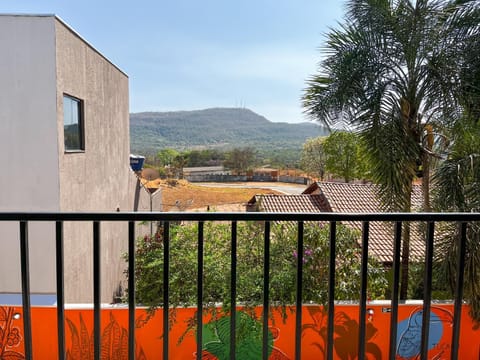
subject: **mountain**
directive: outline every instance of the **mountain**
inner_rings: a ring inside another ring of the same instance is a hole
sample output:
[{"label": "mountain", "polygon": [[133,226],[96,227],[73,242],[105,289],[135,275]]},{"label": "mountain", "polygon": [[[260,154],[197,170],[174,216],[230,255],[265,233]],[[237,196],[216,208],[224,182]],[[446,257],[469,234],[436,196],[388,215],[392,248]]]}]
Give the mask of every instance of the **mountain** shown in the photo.
[{"label": "mountain", "polygon": [[130,124],[131,152],[141,154],[155,153],[159,150],[167,147],[181,150],[199,148],[229,148],[251,146],[257,149],[269,150],[276,149],[296,148],[300,149],[307,138],[327,135],[328,131],[323,127],[313,123],[280,123],[272,122],[250,110],[241,108],[213,108],[204,110],[165,112],[146,112],[130,114]]}]

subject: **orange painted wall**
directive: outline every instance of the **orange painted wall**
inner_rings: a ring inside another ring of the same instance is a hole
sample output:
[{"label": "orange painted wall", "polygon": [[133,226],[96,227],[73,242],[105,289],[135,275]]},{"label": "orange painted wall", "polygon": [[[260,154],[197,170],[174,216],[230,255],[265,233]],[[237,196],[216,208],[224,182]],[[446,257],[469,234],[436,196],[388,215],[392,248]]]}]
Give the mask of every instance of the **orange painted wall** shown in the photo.
[{"label": "orange painted wall", "polygon": [[[89,309],[66,309],[66,346],[69,360],[78,360],[93,359],[93,311]],[[124,308],[111,308],[102,310],[102,359],[127,359],[128,345],[128,310]],[[33,355],[34,359],[56,359],[57,346],[56,308],[34,307],[32,311]],[[303,306],[302,359],[323,359],[324,355],[327,319],[322,307],[316,306]],[[24,351],[23,344],[23,323],[21,307],[0,307],[0,359],[22,359]],[[335,340],[334,351],[337,359],[350,359],[352,354],[356,352],[358,333],[358,307],[354,305],[338,305],[335,309]],[[162,355],[162,311],[158,312],[146,322],[147,314],[144,309],[138,309],[136,313],[137,322],[136,337],[136,347],[137,359],[160,359]],[[399,331],[397,353],[397,359],[414,359],[418,353],[421,331],[421,307],[414,305],[401,305],[399,309]],[[448,359],[450,354],[453,314],[453,305],[433,305],[431,314],[429,359]],[[389,306],[371,305],[374,313],[367,321],[367,339],[366,347],[368,359],[383,359],[388,357],[390,318]],[[196,309],[177,309],[175,320],[169,334],[171,359],[194,359],[196,348],[195,331],[185,332],[194,317]],[[274,311],[273,320],[270,325],[270,330],[273,341],[273,351],[269,359],[294,359],[295,315],[293,308],[288,314],[287,320],[283,323],[279,311]],[[480,359],[480,331],[476,329],[468,314],[468,307],[464,306],[462,315],[459,359]],[[216,321],[220,324],[220,319],[212,320],[211,316],[205,316],[204,323]],[[213,355],[204,351],[204,359],[217,359]],[[204,336],[208,337],[212,335],[208,329],[204,328]],[[244,354],[239,354],[237,358],[252,358]],[[256,312],[256,316],[260,319],[261,313],[260,307]],[[261,338],[261,330],[257,335]]]}]

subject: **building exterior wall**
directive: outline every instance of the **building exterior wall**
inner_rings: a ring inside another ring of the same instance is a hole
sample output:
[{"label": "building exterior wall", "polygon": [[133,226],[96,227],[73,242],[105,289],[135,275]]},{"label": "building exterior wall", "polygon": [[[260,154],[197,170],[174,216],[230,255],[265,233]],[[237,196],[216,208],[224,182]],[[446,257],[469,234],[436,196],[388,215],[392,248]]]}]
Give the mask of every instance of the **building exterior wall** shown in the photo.
[{"label": "building exterior wall", "polygon": [[[57,19],[56,23],[57,103],[57,115],[60,180],[60,211],[133,211],[134,176],[129,166],[129,121],[128,98],[128,77],[75,33]],[[66,263],[65,278],[70,280],[65,283],[67,301],[86,302],[92,300],[92,227],[79,223],[65,225],[65,256],[70,260]],[[127,247],[127,224],[102,224],[101,230],[102,256],[102,301],[111,302],[115,290],[124,276],[123,271],[125,263],[121,258]],[[83,100],[85,150],[78,152],[65,152],[63,132],[63,99],[64,93]]]},{"label": "building exterior wall", "polygon": [[[35,211],[39,212],[74,211],[138,211],[150,209],[150,197],[139,185],[138,180],[129,165],[129,148],[128,77],[59,19],[52,15],[0,15],[0,137],[0,160],[3,166],[0,176],[0,211]],[[65,256],[65,301],[78,303],[92,301],[92,260],[93,256],[92,235],[92,224],[64,222]],[[55,237],[54,224],[30,222],[29,227],[31,293],[55,294]],[[101,223],[102,263],[102,301],[111,302],[125,279],[125,262],[122,257],[127,247],[127,224]],[[0,300],[3,293],[17,293],[21,291],[20,274],[19,225],[11,223],[0,223],[0,291]],[[64,93],[84,101],[85,151],[65,152],[63,100]],[[138,234],[149,231],[149,226],[137,226]]]},{"label": "building exterior wall", "polygon": [[[57,137],[56,117],[55,76],[55,28],[53,18],[48,16],[24,16],[0,15],[0,163],[2,167],[0,174],[0,211],[59,211],[59,181]],[[54,252],[53,225],[33,223],[29,226],[29,238],[31,258],[31,292],[48,292],[55,290],[55,261],[43,261],[44,257]],[[17,292],[21,290],[20,279],[19,229],[17,224],[1,223],[0,231],[0,292]]]}]

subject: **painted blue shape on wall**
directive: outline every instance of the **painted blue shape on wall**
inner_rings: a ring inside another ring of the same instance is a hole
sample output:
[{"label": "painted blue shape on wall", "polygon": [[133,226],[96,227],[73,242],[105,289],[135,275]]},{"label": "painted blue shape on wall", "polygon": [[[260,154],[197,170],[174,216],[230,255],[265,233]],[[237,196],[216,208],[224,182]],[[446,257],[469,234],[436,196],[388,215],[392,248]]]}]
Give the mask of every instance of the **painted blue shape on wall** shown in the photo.
[{"label": "painted blue shape on wall", "polygon": [[[421,348],[422,324],[423,309],[416,309],[406,320],[399,322],[397,329],[397,355],[403,358],[411,358],[420,354]],[[436,346],[442,338],[444,329],[444,324],[438,315],[433,312],[430,312],[430,321],[429,332],[428,349],[430,350]]]}]

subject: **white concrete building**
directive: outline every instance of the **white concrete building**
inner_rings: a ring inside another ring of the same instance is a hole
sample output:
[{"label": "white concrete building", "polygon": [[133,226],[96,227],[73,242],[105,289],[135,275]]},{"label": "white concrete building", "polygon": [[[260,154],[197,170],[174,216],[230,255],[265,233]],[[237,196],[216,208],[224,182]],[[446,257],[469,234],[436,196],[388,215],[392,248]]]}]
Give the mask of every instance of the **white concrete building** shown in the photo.
[{"label": "white concrete building", "polygon": [[[49,212],[68,211],[131,211],[150,208],[147,193],[139,190],[136,177],[129,167],[129,112],[127,75],[95,49],[60,19],[53,15],[0,15],[0,163],[2,167],[0,174],[0,212],[27,211]],[[80,223],[65,223],[65,289],[67,302],[92,302],[92,226]],[[37,294],[55,294],[55,241],[54,224],[31,223],[29,229],[31,281],[31,292]],[[125,263],[121,257],[126,248],[127,224],[102,224],[102,301],[111,302],[115,291],[124,278]],[[21,292],[18,224],[0,223],[0,294]]]}]

